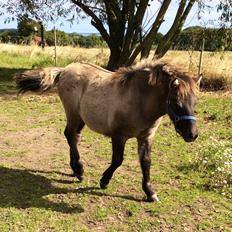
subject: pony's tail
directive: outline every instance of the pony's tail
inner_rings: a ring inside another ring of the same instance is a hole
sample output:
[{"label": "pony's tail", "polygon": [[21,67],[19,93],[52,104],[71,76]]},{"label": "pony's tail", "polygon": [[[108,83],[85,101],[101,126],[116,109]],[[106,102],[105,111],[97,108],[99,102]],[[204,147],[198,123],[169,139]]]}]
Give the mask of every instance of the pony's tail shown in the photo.
[{"label": "pony's tail", "polygon": [[59,80],[59,77],[64,68],[54,67],[51,68],[37,69],[25,71],[26,72],[20,73],[15,75],[14,78],[16,82],[16,86],[19,90],[19,93],[24,93],[28,91],[32,91],[37,92],[37,91],[44,92],[54,87]]}]

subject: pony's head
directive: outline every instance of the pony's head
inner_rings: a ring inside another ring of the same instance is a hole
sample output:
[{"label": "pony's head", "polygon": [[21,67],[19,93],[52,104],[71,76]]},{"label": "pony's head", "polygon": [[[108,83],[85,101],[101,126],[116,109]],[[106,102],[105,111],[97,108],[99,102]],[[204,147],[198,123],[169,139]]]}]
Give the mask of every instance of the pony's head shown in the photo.
[{"label": "pony's head", "polygon": [[194,114],[194,110],[196,103],[196,94],[200,80],[201,78],[195,80],[186,74],[176,72],[178,73],[173,73],[169,82],[169,90],[166,105],[166,111],[173,123],[177,132],[181,135],[186,142],[193,142],[198,136],[198,132],[196,124],[196,118]]}]

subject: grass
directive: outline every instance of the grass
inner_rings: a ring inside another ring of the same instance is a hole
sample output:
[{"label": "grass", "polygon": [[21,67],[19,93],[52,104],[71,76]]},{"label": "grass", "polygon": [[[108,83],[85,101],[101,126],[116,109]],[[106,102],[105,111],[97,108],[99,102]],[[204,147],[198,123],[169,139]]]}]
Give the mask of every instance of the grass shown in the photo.
[{"label": "grass", "polygon": [[[13,55],[10,64],[5,58],[0,60],[0,67],[5,70],[5,75],[0,74],[0,166],[0,231],[4,232],[13,231],[26,231],[30,232],[39,231],[172,231],[231,231],[232,204],[230,198],[231,184],[222,188],[218,188],[211,183],[213,177],[216,181],[219,175],[212,175],[212,165],[208,166],[204,163],[205,157],[216,165],[221,164],[221,160],[214,160],[214,154],[222,154],[226,150],[231,148],[232,133],[230,129],[232,125],[231,95],[226,93],[200,93],[197,109],[198,125],[201,134],[195,143],[187,144],[176,134],[170,121],[166,116],[157,133],[153,144],[151,175],[153,185],[161,199],[161,203],[147,203],[142,200],[144,196],[141,187],[141,173],[136,152],[137,148],[135,139],[130,140],[126,146],[124,163],[115,174],[107,190],[99,189],[99,179],[111,160],[111,144],[108,138],[92,132],[88,128],[84,129],[80,146],[80,153],[85,166],[85,179],[81,184],[70,175],[68,147],[63,135],[65,120],[64,112],[59,99],[56,94],[38,95],[34,96],[29,94],[19,98],[15,96],[14,86],[10,75],[17,71],[31,68],[33,64],[40,61],[41,57],[36,55],[31,58]],[[0,53],[3,58],[9,55]]]},{"label": "grass", "polygon": [[[0,173],[1,177],[0,188],[0,231],[7,231],[146,231],[230,231],[231,227],[230,221],[232,205],[230,199],[219,191],[209,188],[209,173],[195,168],[196,161],[199,156],[199,148],[207,150],[213,143],[212,138],[229,142],[231,138],[231,131],[226,128],[231,127],[231,121],[227,121],[225,116],[231,115],[230,98],[208,94],[203,94],[199,99],[198,110],[199,125],[201,134],[197,142],[190,144],[184,143],[182,139],[177,137],[168,118],[166,118],[159,129],[155,138],[152,156],[152,167],[151,172],[152,182],[162,202],[151,204],[141,201],[144,195],[141,189],[141,174],[136,153],[136,140],[130,140],[126,147],[125,160],[122,166],[116,173],[108,189],[104,191],[98,188],[98,182],[104,170],[110,162],[111,147],[109,139],[84,128],[80,149],[85,166],[85,180],[81,183],[68,175],[70,171],[69,167],[68,148],[63,136],[63,130],[65,123],[63,109],[56,95],[34,96],[27,95],[17,100],[13,97],[1,99],[0,119],[1,123],[1,152]],[[214,114],[218,115],[216,119],[211,119]]]},{"label": "grass", "polygon": [[[54,66],[54,47],[46,47],[44,50],[37,46],[32,46],[5,44],[0,44],[0,61],[1,60],[0,67],[1,71],[0,76],[5,76],[5,73],[9,73],[13,74],[18,71],[22,71],[22,68],[27,69],[39,67]],[[203,65],[202,71],[203,75],[202,87],[209,90],[232,89],[232,52],[204,52]],[[70,46],[64,47],[57,47],[57,54],[58,66],[64,66],[72,62],[89,62],[97,64],[101,66],[106,66],[109,55],[109,50],[106,48],[80,48],[78,47],[74,48]],[[162,59],[170,62],[183,68],[183,70],[192,72],[194,74],[198,73],[199,58],[200,54],[198,51],[189,52],[187,51],[169,51]],[[151,52],[151,58],[153,53]]]}]

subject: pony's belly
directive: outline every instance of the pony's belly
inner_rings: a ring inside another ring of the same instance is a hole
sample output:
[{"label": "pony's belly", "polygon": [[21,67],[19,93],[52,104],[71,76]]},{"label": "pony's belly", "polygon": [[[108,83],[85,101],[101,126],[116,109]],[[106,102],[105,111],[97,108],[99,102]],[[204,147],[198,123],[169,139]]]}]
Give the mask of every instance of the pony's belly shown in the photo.
[{"label": "pony's belly", "polygon": [[111,136],[111,132],[107,125],[105,121],[94,119],[91,117],[92,118],[86,117],[82,115],[82,119],[85,123],[87,127],[96,132],[102,134],[109,136]]},{"label": "pony's belly", "polygon": [[87,108],[81,109],[80,115],[82,119],[89,128],[94,131],[105,135],[110,135],[111,133],[111,128],[109,128],[108,121],[108,112],[102,109],[103,108],[96,105],[89,105]]}]

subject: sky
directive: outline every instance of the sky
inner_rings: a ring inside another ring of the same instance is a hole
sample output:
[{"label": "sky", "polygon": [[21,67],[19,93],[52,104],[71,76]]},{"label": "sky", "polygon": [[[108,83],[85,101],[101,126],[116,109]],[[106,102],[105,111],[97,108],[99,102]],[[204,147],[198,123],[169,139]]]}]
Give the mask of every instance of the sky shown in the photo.
[{"label": "sky", "polygon": [[[187,18],[183,28],[197,25],[211,27],[217,27],[219,15],[219,13],[217,13],[216,6],[218,4],[218,0],[215,0],[210,3],[212,7],[210,12],[206,10],[205,12],[201,14],[201,19],[199,20],[197,16],[198,8],[196,3]],[[90,24],[90,19],[81,20],[77,23],[71,24],[64,19],[62,19],[55,23],[47,23],[46,26],[47,30],[51,30],[55,25],[57,29],[70,33],[74,32],[82,34],[97,33],[99,32]],[[172,24],[176,11],[178,7],[178,0],[173,0],[171,3],[165,16],[165,21],[162,25],[159,31],[164,34],[166,33]],[[147,19],[148,23],[147,28],[151,25],[154,14],[157,10],[158,1],[153,1],[147,13]],[[0,16],[0,29],[7,28],[17,28],[17,21],[5,24],[4,25],[4,20],[8,15]],[[149,21],[150,18],[150,23]]]}]

